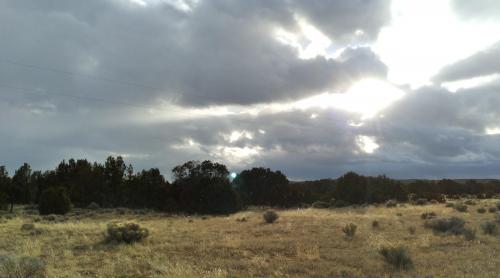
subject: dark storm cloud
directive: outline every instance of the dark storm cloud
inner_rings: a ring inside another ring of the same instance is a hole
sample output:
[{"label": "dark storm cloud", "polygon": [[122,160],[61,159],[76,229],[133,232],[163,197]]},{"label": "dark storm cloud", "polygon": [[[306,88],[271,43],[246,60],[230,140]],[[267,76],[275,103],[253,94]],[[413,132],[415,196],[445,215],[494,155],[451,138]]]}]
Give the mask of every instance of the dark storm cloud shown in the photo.
[{"label": "dark storm cloud", "polygon": [[440,82],[453,81],[462,79],[466,79],[498,73],[496,74],[500,74],[500,42],[484,50],[476,53],[471,56],[444,67],[434,79],[435,80]]},{"label": "dark storm cloud", "polygon": [[292,0],[293,4],[297,9],[301,15],[311,22],[326,34],[335,39],[349,39],[353,36],[353,31],[362,31],[367,38],[372,39],[376,38],[381,27],[389,23],[391,18],[390,7],[391,1],[385,0],[353,0],[349,1],[329,0],[311,0],[307,1],[301,0]]},{"label": "dark storm cloud", "polygon": [[[335,26],[319,24],[319,28],[332,36],[344,36],[366,27],[372,36],[389,18],[383,13],[372,13],[380,9],[388,9],[389,3],[378,1],[355,1],[345,5],[343,1],[332,1],[322,4],[306,5],[302,2],[274,1],[201,1],[188,12],[179,11],[170,5],[157,3],[146,7],[142,7],[123,1],[82,1],[49,2],[27,1],[2,2],[1,7],[0,31],[3,39],[0,59],[8,58],[20,63],[4,63],[1,81],[52,91],[110,99],[120,98],[132,102],[150,102],[158,98],[174,98],[186,104],[203,105],[209,103],[245,103],[266,102],[272,100],[301,97],[339,86],[342,80],[354,80],[365,72],[370,73],[374,69],[382,69],[377,75],[385,75],[385,70],[375,55],[356,56],[355,62],[347,59],[341,62],[332,59],[318,58],[310,60],[298,59],[296,49],[278,42],[274,36],[275,28],[279,28],[296,31],[298,27],[294,15],[305,13],[311,18],[326,22],[328,18],[353,18]],[[59,69],[78,74],[70,75],[49,69]],[[354,23],[364,15],[368,16],[359,25]],[[25,67],[23,63],[39,67]],[[385,17],[378,20],[377,15]]]}]

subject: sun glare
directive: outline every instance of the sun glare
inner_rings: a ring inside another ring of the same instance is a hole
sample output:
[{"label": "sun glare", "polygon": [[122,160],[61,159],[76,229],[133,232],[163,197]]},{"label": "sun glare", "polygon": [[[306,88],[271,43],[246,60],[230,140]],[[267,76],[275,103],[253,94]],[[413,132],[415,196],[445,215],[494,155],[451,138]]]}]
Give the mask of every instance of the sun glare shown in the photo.
[{"label": "sun glare", "polygon": [[361,113],[364,119],[374,117],[379,112],[401,98],[404,94],[403,91],[388,83],[383,81],[371,79],[366,79],[355,84],[344,94],[338,95],[338,99],[334,106],[350,111]]},{"label": "sun glare", "polygon": [[368,136],[358,136],[356,139],[356,143],[358,146],[364,153],[371,154],[380,147],[376,142],[374,137]]},{"label": "sun glare", "polygon": [[404,92],[388,82],[374,79],[365,79],[354,84],[344,93],[326,93],[302,100],[296,103],[296,106],[301,109],[308,109],[316,107],[323,108],[333,107],[338,109],[361,114],[363,119],[368,119],[373,117],[381,111],[404,96]]}]

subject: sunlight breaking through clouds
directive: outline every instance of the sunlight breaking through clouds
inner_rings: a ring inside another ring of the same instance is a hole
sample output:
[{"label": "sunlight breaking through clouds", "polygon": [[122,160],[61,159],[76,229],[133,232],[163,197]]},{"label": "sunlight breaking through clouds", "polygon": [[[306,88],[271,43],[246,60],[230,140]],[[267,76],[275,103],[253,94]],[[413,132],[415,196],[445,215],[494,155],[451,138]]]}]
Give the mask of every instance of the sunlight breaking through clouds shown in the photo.
[{"label": "sunlight breaking through clouds", "polygon": [[494,74],[488,75],[466,79],[455,81],[442,83],[441,85],[452,92],[456,92],[463,89],[467,89],[485,85],[492,82],[500,79],[500,74],[496,73]]},{"label": "sunlight breaking through clouds", "polygon": [[500,127],[493,127],[491,128],[486,128],[486,134],[489,135],[496,135],[500,134]]},{"label": "sunlight breaking through clouds", "polygon": [[299,33],[293,33],[281,28],[277,28],[275,31],[275,38],[280,42],[286,45],[288,45],[294,48],[298,51],[298,57],[301,59],[311,59],[317,56],[328,56],[327,50],[333,42],[319,30],[304,19],[296,16],[300,31]]},{"label": "sunlight breaking through clouds", "polygon": [[453,13],[449,0],[438,1],[432,0],[423,0],[419,1],[409,0],[394,0],[392,6],[392,24],[382,29],[378,39],[374,46],[375,51],[381,56],[382,61],[389,66],[389,80],[397,84],[409,84],[414,88],[430,84],[431,77],[435,75],[442,67],[472,54],[491,45],[500,39],[499,22],[483,21],[462,21]]},{"label": "sunlight breaking through clouds", "polygon": [[301,109],[307,109],[316,107],[324,109],[331,107],[355,113],[361,114],[363,119],[368,119],[374,117],[379,112],[404,96],[404,92],[391,84],[380,80],[371,79],[367,79],[355,83],[347,92],[343,93],[330,94],[326,93],[302,100],[298,101],[293,105]]},{"label": "sunlight breaking through clouds", "polygon": [[377,143],[376,144],[375,137],[369,136],[368,136],[361,135],[356,137],[356,143],[360,150],[364,152],[364,153],[371,154],[380,147]]}]

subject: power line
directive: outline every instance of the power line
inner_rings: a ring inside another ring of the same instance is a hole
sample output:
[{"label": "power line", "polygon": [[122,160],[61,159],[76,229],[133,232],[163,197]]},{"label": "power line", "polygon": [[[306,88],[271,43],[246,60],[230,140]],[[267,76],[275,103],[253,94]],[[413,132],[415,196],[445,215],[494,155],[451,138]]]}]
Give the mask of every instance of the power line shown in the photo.
[{"label": "power line", "polygon": [[[0,63],[26,68],[42,71],[47,71],[56,73],[60,73],[73,76],[96,80],[105,82],[118,84],[138,87],[151,90],[160,91],[166,90],[163,88],[157,87],[135,82],[118,79],[96,76],[97,75],[85,74],[56,68],[40,66],[32,64],[21,62],[16,61],[8,59],[0,58]],[[219,102],[219,100],[209,96],[190,93],[189,94],[183,93],[175,93],[180,96],[200,98],[208,100],[211,100],[215,102]],[[248,100],[251,98],[244,96],[242,96]]]},{"label": "power line", "polygon": [[1,58],[0,63],[8,64],[20,67],[29,68],[41,71],[48,71],[57,73],[61,73],[69,75],[102,81],[111,83],[115,83],[140,87],[148,89],[159,90],[163,90],[161,88],[134,82],[117,79],[110,78],[97,76],[93,75],[74,72],[55,68],[49,67],[44,67],[36,65],[19,62]]},{"label": "power line", "polygon": [[71,94],[53,91],[45,91],[41,92],[41,91],[37,92],[37,91],[33,89],[6,84],[0,83],[0,87],[17,90],[27,94],[37,95],[39,96],[44,94],[61,96],[68,97],[80,100],[99,102],[105,102],[117,105],[122,105],[136,108],[147,109],[151,109],[151,107],[129,103],[127,102],[118,101],[106,99],[91,97],[82,96]]}]

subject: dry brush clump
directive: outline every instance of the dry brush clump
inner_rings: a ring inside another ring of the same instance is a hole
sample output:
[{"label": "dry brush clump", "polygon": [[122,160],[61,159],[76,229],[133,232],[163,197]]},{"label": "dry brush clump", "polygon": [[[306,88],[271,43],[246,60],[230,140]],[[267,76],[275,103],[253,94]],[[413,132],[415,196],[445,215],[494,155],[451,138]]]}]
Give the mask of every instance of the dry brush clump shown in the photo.
[{"label": "dry brush clump", "polygon": [[414,235],[416,232],[416,228],[417,227],[412,226],[408,227],[408,232],[412,235]]},{"label": "dry brush clump", "polygon": [[437,217],[437,214],[434,212],[426,212],[421,214],[421,219],[427,220],[432,219]]},{"label": "dry brush clump", "polygon": [[383,247],[379,249],[379,253],[384,257],[385,262],[397,269],[407,270],[413,268],[413,262],[410,256],[409,252],[407,248],[402,246],[395,247],[391,246],[389,247]]},{"label": "dry brush clump", "polygon": [[469,199],[465,201],[464,200],[464,204],[473,206],[477,204],[477,202],[473,200]]},{"label": "dry brush clump", "polygon": [[491,213],[495,213],[499,210],[498,209],[496,206],[492,206],[488,208],[488,211]]},{"label": "dry brush clump", "polygon": [[460,212],[466,212],[468,210],[468,206],[465,204],[459,203],[457,204],[456,204],[452,207],[456,210]]},{"label": "dry brush clump", "polygon": [[465,239],[468,241],[474,240],[476,237],[476,231],[475,229],[465,228],[462,233]]},{"label": "dry brush clump", "polygon": [[8,256],[4,255],[0,257],[0,278],[46,278],[46,267],[44,262],[40,258],[24,256],[22,257],[12,256]]},{"label": "dry brush clump", "polygon": [[428,202],[428,200],[424,198],[418,198],[420,199],[416,199],[414,202],[415,205],[426,205]]},{"label": "dry brush clump", "polygon": [[451,234],[456,235],[460,235],[464,233],[465,227],[464,229],[465,222],[463,219],[456,217],[453,217],[449,218],[438,218],[429,220],[425,222],[424,227],[432,230],[437,233]]},{"label": "dry brush clump", "polygon": [[396,200],[388,200],[385,204],[385,205],[387,208],[396,207],[398,203],[397,202]]},{"label": "dry brush clump", "polygon": [[351,223],[347,224],[342,228],[343,233],[349,238],[353,238],[354,237],[356,233],[357,227],[355,224]]},{"label": "dry brush clump", "polygon": [[272,210],[269,210],[263,213],[263,218],[265,222],[266,223],[270,224],[275,222],[279,217],[279,216],[276,212]]},{"label": "dry brush clump", "polygon": [[109,242],[122,243],[126,243],[130,244],[136,242],[141,241],[149,236],[149,232],[148,229],[141,227],[139,224],[131,222],[127,222],[123,223],[109,223],[107,227],[106,241]]},{"label": "dry brush clump", "polygon": [[477,212],[481,214],[485,213],[486,211],[487,210],[483,207],[481,207],[477,209]]},{"label": "dry brush clump", "polygon": [[484,234],[491,235],[497,235],[498,233],[498,229],[496,223],[495,223],[492,221],[487,221],[481,224],[481,229],[482,229]]}]

